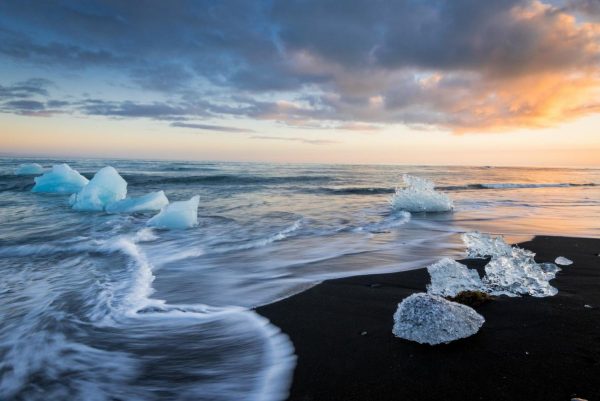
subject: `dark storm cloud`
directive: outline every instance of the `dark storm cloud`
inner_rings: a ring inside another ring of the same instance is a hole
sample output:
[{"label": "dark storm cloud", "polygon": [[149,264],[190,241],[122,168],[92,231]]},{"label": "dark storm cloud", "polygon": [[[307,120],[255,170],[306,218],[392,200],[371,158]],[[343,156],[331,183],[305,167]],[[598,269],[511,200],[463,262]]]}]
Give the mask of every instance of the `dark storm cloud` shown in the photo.
[{"label": "dark storm cloud", "polygon": [[[524,126],[557,122],[598,109],[591,93],[599,84],[600,27],[595,23],[600,9],[596,0],[568,0],[545,3],[533,0],[367,0],[177,1],[45,1],[15,0],[0,2],[0,57],[57,70],[67,68],[106,82],[115,75],[128,79],[130,83],[149,92],[147,101],[81,100],[68,104],[49,106],[89,115],[156,119],[178,121],[200,117],[231,115],[279,121],[295,126],[347,126],[394,123],[432,125],[461,130]],[[4,86],[0,88],[2,99],[15,101],[29,92],[12,92]]]}]

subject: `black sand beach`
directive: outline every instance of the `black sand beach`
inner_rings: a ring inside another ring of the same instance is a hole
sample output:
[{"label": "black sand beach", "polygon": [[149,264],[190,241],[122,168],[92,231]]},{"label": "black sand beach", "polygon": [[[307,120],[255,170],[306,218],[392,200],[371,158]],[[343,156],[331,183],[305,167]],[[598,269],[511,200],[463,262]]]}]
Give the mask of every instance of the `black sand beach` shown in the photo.
[{"label": "black sand beach", "polygon": [[[351,400],[515,400],[564,401],[577,396],[588,400],[600,400],[600,253],[600,240],[541,236],[520,246],[535,251],[537,262],[552,262],[558,256],[564,256],[574,261],[573,265],[565,267],[551,283],[560,290],[557,296],[545,298],[522,297],[518,298],[500,297],[475,309],[487,319],[480,332],[472,337],[449,344],[432,347],[398,339],[392,335],[393,315],[398,303],[412,293],[424,291],[430,277],[425,269],[389,274],[361,276],[327,281],[293,297],[256,309],[290,336],[299,357],[289,399],[306,401]],[[481,271],[486,261],[467,260],[462,262]]]}]

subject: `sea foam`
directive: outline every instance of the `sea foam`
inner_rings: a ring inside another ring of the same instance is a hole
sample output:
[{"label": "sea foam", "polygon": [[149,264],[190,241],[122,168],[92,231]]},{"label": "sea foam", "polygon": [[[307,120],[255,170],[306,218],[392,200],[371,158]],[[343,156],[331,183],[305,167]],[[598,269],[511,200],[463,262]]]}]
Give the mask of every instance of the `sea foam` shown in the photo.
[{"label": "sea foam", "polygon": [[398,188],[390,200],[392,208],[396,210],[401,210],[409,212],[445,212],[453,210],[454,206],[452,200],[445,194],[435,190],[435,184],[432,182],[423,178],[416,177],[404,174],[403,179],[405,184],[405,188]]}]

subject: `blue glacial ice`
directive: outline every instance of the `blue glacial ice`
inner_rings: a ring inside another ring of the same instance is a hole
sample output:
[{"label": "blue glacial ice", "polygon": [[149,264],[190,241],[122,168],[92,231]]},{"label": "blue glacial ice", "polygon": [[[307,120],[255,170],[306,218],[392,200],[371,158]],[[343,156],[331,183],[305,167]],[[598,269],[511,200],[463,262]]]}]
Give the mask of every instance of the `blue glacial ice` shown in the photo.
[{"label": "blue glacial ice", "polygon": [[35,182],[32,192],[55,193],[70,194],[78,192],[89,183],[88,179],[83,176],[66,164],[53,165],[51,171],[44,173],[42,176],[34,178]]},{"label": "blue glacial ice", "polygon": [[99,170],[83,189],[71,197],[70,202],[74,210],[91,211],[103,211],[107,205],[116,202],[125,198],[127,191],[127,183],[112,166],[108,166]]},{"label": "blue glacial ice", "polygon": [[454,206],[452,201],[446,194],[436,191],[434,183],[425,179],[404,174],[403,177],[405,187],[397,189],[395,193],[390,200],[391,207],[396,210],[401,210],[409,212],[447,212],[453,210]]},{"label": "blue glacial ice", "polygon": [[106,211],[109,213],[132,213],[146,211],[159,211],[170,203],[163,190],[154,192],[138,197],[132,198],[128,198],[111,203],[106,206]]},{"label": "blue glacial ice", "polygon": [[427,284],[427,293],[447,297],[454,297],[459,293],[465,291],[486,291],[477,271],[466,266],[449,258],[445,258],[427,267],[428,272],[431,278],[431,284]]},{"label": "blue glacial ice", "polygon": [[147,225],[153,227],[169,229],[183,229],[190,228],[198,224],[197,211],[199,204],[199,196],[197,195],[186,201],[181,201],[173,202],[166,206],[156,215],[147,222]]},{"label": "blue glacial ice", "polygon": [[23,163],[25,164],[20,164],[18,168],[16,169],[15,170],[15,175],[40,175],[44,173],[44,169],[40,164],[36,163]]},{"label": "blue glacial ice", "polygon": [[424,293],[416,293],[406,298],[399,304],[394,316],[393,334],[397,337],[423,344],[437,345],[443,343],[448,343],[455,340],[468,337],[478,332],[486,320],[470,307],[450,301],[438,296]]}]

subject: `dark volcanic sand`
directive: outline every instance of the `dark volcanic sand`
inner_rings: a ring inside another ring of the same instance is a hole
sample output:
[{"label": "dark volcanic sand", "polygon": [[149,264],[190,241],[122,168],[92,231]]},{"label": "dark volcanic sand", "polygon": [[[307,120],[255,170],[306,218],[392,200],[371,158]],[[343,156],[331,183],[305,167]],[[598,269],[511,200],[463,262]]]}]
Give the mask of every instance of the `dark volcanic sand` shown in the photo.
[{"label": "dark volcanic sand", "polygon": [[[512,400],[565,401],[577,396],[591,400],[600,400],[600,256],[600,240],[556,237],[537,237],[520,245],[537,253],[537,262],[553,262],[557,256],[564,256],[574,261],[573,265],[564,267],[552,284],[560,290],[557,296],[545,298],[522,297],[515,298],[501,297],[475,309],[487,319],[480,332],[472,337],[448,344],[431,347],[396,338],[392,335],[393,315],[399,301],[415,292],[423,292],[430,279],[425,269],[389,274],[361,276],[327,281],[293,297],[256,309],[291,337],[298,359],[289,400],[341,401],[362,400]],[[462,261],[482,272],[485,260]]]}]

